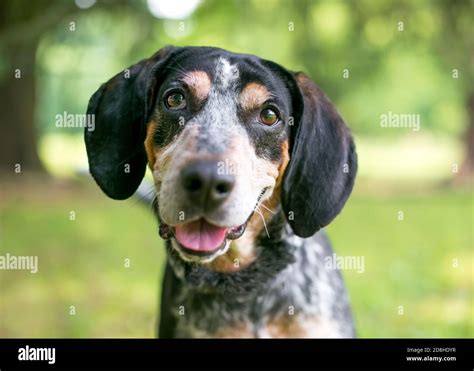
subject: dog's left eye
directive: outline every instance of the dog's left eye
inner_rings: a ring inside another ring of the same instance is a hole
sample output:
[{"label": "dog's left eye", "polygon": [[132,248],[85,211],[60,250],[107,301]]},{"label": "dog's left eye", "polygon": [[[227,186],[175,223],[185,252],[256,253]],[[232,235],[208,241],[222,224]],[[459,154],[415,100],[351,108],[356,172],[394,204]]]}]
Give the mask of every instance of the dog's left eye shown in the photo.
[{"label": "dog's left eye", "polygon": [[186,102],[185,98],[183,94],[179,92],[171,92],[166,95],[166,96],[164,101],[167,108],[175,110],[184,108],[186,106]]},{"label": "dog's left eye", "polygon": [[274,110],[269,108],[265,108],[267,109],[262,110],[260,114],[260,121],[264,124],[269,126],[275,124],[279,119],[278,113]]}]

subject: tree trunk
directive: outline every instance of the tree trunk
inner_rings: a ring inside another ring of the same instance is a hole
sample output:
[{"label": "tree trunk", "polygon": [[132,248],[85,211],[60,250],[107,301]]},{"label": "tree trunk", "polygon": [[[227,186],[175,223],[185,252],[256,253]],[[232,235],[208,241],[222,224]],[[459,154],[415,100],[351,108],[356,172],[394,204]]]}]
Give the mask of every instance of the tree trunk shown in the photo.
[{"label": "tree trunk", "polygon": [[[21,171],[44,171],[37,152],[37,135],[35,127],[35,116],[36,95],[35,84],[35,57],[40,38],[43,34],[57,25],[58,21],[69,17],[74,20],[73,15],[80,14],[81,10],[72,1],[56,0],[20,0],[10,1],[0,0],[0,54],[2,58],[0,74],[0,173],[13,173],[21,165]],[[108,3],[101,5],[105,8],[110,9],[128,8],[129,2],[124,0],[113,1],[113,7]],[[18,78],[14,77],[16,69],[22,75]],[[96,8],[101,7],[97,3]]]},{"label": "tree trunk", "polygon": [[466,102],[466,106],[468,114],[468,123],[466,132],[463,139],[465,151],[465,156],[459,172],[458,172],[453,181],[455,185],[468,184],[474,184],[474,92],[471,92],[468,97]]},{"label": "tree trunk", "polygon": [[37,14],[41,14],[41,10],[45,10],[46,1],[42,0],[35,2],[20,2],[4,1],[0,2],[0,50],[3,64],[0,75],[0,172],[7,174],[14,174],[19,171],[45,171],[37,155],[35,121],[35,57],[40,35],[43,30],[39,27],[35,27],[32,22]]},{"label": "tree trunk", "polygon": [[38,156],[36,142],[35,117],[35,57],[38,40],[34,39],[27,44],[16,46],[8,49],[6,73],[0,81],[0,104],[2,115],[0,123],[0,172],[13,173],[21,165],[21,171],[44,171]]}]

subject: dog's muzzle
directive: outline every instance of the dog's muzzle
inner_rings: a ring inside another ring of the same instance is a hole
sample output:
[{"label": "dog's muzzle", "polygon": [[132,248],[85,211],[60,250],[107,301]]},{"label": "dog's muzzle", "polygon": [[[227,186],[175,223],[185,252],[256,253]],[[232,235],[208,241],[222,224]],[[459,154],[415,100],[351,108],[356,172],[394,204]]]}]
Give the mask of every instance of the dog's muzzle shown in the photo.
[{"label": "dog's muzzle", "polygon": [[186,166],[181,173],[179,185],[183,190],[188,202],[197,212],[198,219],[172,226],[162,223],[160,227],[160,236],[164,239],[175,238],[180,249],[187,254],[201,256],[207,256],[225,248],[227,240],[237,239],[244,233],[247,222],[238,226],[220,226],[212,223],[205,218],[205,214],[210,214],[225,202],[230,195],[235,184],[235,175],[224,172],[221,168],[219,161],[211,160],[197,160]]}]

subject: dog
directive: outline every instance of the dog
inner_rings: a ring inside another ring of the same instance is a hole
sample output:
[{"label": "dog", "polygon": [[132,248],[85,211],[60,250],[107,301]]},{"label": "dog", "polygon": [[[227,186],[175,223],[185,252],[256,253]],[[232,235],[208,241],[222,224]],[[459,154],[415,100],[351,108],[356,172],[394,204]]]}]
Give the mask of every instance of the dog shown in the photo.
[{"label": "dog", "polygon": [[334,253],[322,228],[331,222],[343,207],[352,190],[357,170],[357,157],[351,133],[330,100],[310,78],[301,72],[292,72],[273,62],[251,55],[234,53],[214,47],[180,47],[168,46],[113,77],[101,86],[90,99],[87,112],[95,117],[95,131],[85,130],[85,141],[91,175],[104,193],[113,199],[122,200],[132,196],[142,181],[148,164],[153,176],[156,193],[153,206],[159,225],[160,236],[166,241],[167,259],[161,296],[161,313],[158,331],[159,338],[278,338],[355,337],[355,328],[347,293],[339,270],[325,266],[325,259]]}]

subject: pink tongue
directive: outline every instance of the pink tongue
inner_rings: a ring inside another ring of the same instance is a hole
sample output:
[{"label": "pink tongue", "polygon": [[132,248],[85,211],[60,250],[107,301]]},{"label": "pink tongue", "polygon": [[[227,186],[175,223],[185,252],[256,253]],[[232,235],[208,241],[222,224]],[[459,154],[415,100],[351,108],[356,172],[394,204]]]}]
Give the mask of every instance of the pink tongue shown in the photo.
[{"label": "pink tongue", "polygon": [[221,246],[225,238],[227,229],[213,225],[202,219],[182,225],[177,225],[175,228],[175,236],[178,242],[185,247],[191,250],[198,251],[211,251],[216,249]]}]

